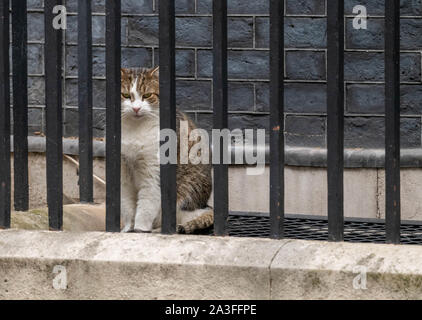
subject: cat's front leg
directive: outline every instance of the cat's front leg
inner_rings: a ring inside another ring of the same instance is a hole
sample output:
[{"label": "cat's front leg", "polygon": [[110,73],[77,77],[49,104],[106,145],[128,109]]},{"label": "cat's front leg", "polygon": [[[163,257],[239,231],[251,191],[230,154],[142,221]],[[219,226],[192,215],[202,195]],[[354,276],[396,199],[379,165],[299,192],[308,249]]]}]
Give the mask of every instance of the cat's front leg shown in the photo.
[{"label": "cat's front leg", "polygon": [[121,205],[122,227],[122,228],[121,232],[125,233],[133,231],[134,227],[134,218],[136,210],[136,200],[132,197],[126,194],[122,191]]},{"label": "cat's front leg", "polygon": [[121,232],[125,232],[124,233],[133,231],[134,227],[134,219],[136,211],[137,198],[136,194],[136,190],[131,180],[124,162],[122,162],[121,175],[121,210],[122,224],[122,228]]},{"label": "cat's front leg", "polygon": [[161,213],[160,188],[146,188],[139,191],[138,195],[138,199],[134,227],[134,232],[152,232],[154,228],[154,221],[156,221]]}]

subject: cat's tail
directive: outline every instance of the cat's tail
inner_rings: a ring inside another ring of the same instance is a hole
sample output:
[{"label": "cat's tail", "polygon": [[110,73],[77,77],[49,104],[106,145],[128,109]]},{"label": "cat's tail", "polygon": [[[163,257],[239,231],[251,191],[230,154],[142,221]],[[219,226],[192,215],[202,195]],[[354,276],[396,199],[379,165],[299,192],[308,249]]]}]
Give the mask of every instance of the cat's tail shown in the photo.
[{"label": "cat's tail", "polygon": [[212,226],[214,219],[214,215],[213,208],[207,206],[207,208],[195,210],[196,211],[180,211],[181,216],[181,220],[177,228],[177,233],[187,234],[191,234],[196,231],[208,228]]}]

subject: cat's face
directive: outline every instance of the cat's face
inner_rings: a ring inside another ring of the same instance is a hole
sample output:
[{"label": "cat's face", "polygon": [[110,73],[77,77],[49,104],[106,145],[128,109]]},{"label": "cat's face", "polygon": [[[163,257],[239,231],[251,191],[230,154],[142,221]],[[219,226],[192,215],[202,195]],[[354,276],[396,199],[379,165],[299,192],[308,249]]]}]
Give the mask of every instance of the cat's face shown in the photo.
[{"label": "cat's face", "polygon": [[159,74],[158,67],[153,69],[138,68],[134,69],[121,69],[121,105],[122,119],[129,117],[133,119],[141,119],[147,117],[155,117],[159,116]]}]

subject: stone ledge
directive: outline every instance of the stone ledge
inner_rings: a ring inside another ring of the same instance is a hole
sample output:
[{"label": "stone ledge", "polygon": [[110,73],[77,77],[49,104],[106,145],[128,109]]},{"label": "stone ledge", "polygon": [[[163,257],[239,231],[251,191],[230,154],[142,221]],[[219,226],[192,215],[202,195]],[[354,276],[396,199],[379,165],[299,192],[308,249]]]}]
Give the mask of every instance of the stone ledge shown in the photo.
[{"label": "stone ledge", "polygon": [[[0,234],[0,299],[304,299],[371,299],[375,298],[394,299],[422,299],[422,246],[401,246],[374,244],[333,243],[312,241],[192,236],[169,236],[154,234],[128,234],[92,232],[85,233],[11,230],[2,230]],[[67,274],[67,290],[53,289],[53,280],[57,275],[52,272],[56,265],[65,266]],[[367,269],[367,290],[358,290],[353,287],[356,267]]]},{"label": "stone ledge", "polygon": [[[326,167],[327,159],[327,153],[326,149],[305,147],[294,147],[286,146],[285,153],[285,164],[292,166],[317,167]],[[354,149],[344,149],[344,166],[347,168],[384,168],[385,152],[383,149],[363,149],[356,148]],[[401,151],[401,167],[416,168],[422,167],[422,148],[414,149],[403,148]],[[30,136],[28,139],[29,152],[44,153],[46,149],[46,141],[45,137]],[[79,153],[78,139],[63,138],[63,154],[78,155]],[[93,145],[93,151],[94,157],[105,158],[105,141],[94,140]],[[269,163],[269,147],[267,144],[264,151],[265,153],[266,163]],[[231,147],[232,164],[235,160],[235,149]],[[11,150],[13,153],[13,135],[11,138]]]}]

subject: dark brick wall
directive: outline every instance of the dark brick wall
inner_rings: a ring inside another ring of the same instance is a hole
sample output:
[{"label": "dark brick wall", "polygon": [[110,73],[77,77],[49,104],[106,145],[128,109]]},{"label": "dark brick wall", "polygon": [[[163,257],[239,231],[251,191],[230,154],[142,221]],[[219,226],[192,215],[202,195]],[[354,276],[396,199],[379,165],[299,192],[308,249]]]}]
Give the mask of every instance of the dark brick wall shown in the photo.
[{"label": "dark brick wall", "polygon": [[[289,145],[324,147],[326,140],[326,0],[286,0],[285,41],[286,114],[285,119],[286,140]],[[383,105],[384,101],[383,20],[384,0],[345,0],[346,29],[345,44],[345,90],[346,96],[345,143],[347,147],[383,148],[384,138]],[[269,0],[228,0],[229,22],[229,95],[230,127],[251,128],[267,128],[269,120],[269,101],[268,84],[269,62],[268,49],[269,33]],[[187,112],[204,128],[210,129],[212,125],[212,85],[211,81],[212,65],[212,31],[211,0],[176,0],[177,12],[177,106]],[[401,66],[402,92],[402,142],[404,147],[421,147],[422,88],[421,69],[422,34],[422,0],[402,0]],[[153,66],[158,64],[158,19],[157,14],[158,0],[122,0],[122,63],[124,67]],[[43,0],[28,0],[29,12],[29,92],[30,112],[29,116],[31,133],[44,131],[44,103]],[[64,77],[64,136],[77,136],[77,0],[67,0],[68,18],[68,28],[65,33]],[[105,120],[104,74],[105,70],[105,31],[104,0],[94,0],[93,29],[95,136],[103,136]],[[366,5],[369,17],[367,30],[356,30],[352,28],[353,8],[357,4]]]}]

